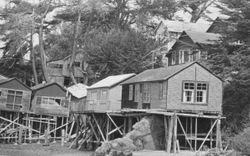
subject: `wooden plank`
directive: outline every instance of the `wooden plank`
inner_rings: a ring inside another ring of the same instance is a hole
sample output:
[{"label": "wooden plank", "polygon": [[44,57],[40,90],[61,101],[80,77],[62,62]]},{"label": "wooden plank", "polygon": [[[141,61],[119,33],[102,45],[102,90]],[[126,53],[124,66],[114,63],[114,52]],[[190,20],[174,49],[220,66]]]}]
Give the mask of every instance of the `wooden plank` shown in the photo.
[{"label": "wooden plank", "polygon": [[206,136],[199,148],[198,151],[200,151],[208,137],[216,124],[218,120],[218,118],[213,124]]},{"label": "wooden plank", "polygon": [[[12,122],[10,123],[2,129],[0,131],[0,135],[1,133],[1,132],[5,131],[8,127],[10,127],[13,123]],[[20,117],[16,118],[13,122],[16,122],[19,118]]]},{"label": "wooden plank", "polygon": [[171,151],[172,136],[173,128],[173,117],[172,115],[169,119],[168,135],[167,148],[167,153],[170,153]]},{"label": "wooden plank", "polygon": [[183,126],[178,116],[177,118],[178,122],[182,130],[185,137],[185,139],[188,143],[191,149],[192,150],[193,150],[192,146],[188,138],[184,128],[183,127]]},{"label": "wooden plank", "polygon": [[123,125],[121,125],[121,126],[114,129],[107,134],[110,135],[123,127]]},{"label": "wooden plank", "polygon": [[106,138],[107,142],[109,139],[109,135],[110,125],[110,121],[108,117],[107,116],[107,120],[106,131]]},{"label": "wooden plank", "polygon": [[102,131],[98,122],[97,121],[97,120],[94,114],[92,114],[92,116],[95,122],[100,133],[103,140],[103,141],[107,141],[106,140]]},{"label": "wooden plank", "polygon": [[97,141],[100,141],[100,139],[97,134],[92,123],[91,122],[89,118],[88,121],[90,125],[95,137],[96,137]]}]

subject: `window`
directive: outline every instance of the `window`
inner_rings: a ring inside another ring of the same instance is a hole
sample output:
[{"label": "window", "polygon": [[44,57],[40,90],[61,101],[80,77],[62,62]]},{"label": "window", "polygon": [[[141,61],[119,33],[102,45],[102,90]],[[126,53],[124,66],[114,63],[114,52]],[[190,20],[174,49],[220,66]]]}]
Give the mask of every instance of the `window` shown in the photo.
[{"label": "window", "polygon": [[184,62],[184,55],[186,51],[182,50],[180,50],[179,53],[179,64],[185,63]]},{"label": "window", "polygon": [[135,102],[139,102],[140,92],[140,84],[135,84],[135,91],[134,100]]},{"label": "window", "polygon": [[150,103],[150,84],[148,83],[144,83],[143,86],[143,94],[142,92],[143,98],[143,103]]},{"label": "window", "polygon": [[46,105],[61,105],[61,103],[62,99],[58,98],[50,97],[46,97],[40,96],[42,97],[37,97],[36,104],[39,105],[41,104]]},{"label": "window", "polygon": [[194,86],[195,84],[191,82],[186,82],[184,83],[183,96],[183,102],[189,103],[193,103],[194,101]]},{"label": "window", "polygon": [[133,100],[133,85],[129,85],[129,100]]},{"label": "window", "polygon": [[206,82],[184,82],[183,85],[183,102],[186,103],[196,103],[203,104],[207,103],[207,99],[208,85]]},{"label": "window", "polygon": [[90,94],[90,100],[97,100],[97,91],[91,91]]},{"label": "window", "polygon": [[176,53],[174,51],[172,54],[171,64],[174,65],[175,65],[176,61]]},{"label": "window", "polygon": [[159,83],[159,99],[162,99],[163,97],[163,83]]},{"label": "window", "polygon": [[80,67],[80,62],[74,62],[74,66],[76,67]]},{"label": "window", "polygon": [[193,57],[194,61],[196,60],[199,60],[200,58],[200,53],[202,53],[198,50],[197,49],[193,50],[194,59]]},{"label": "window", "polygon": [[207,101],[207,83],[199,83],[201,82],[197,83],[196,94],[196,102],[199,103],[206,103]]},{"label": "window", "polygon": [[12,109],[20,108],[20,107],[22,103],[22,98],[23,92],[20,91],[8,90],[7,95],[7,107],[11,108]]},{"label": "window", "polygon": [[107,100],[107,90],[101,90],[100,99],[103,100]]},{"label": "window", "polygon": [[51,68],[55,68],[62,69],[63,68],[63,64],[50,63],[49,66]]}]

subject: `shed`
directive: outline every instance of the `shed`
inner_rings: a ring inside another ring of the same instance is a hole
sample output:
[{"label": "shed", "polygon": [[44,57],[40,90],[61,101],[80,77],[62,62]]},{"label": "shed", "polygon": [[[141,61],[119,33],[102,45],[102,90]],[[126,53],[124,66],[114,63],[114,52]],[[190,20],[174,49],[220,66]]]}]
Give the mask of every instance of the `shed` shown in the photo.
[{"label": "shed", "polygon": [[80,83],[73,85],[67,88],[67,89],[71,96],[70,103],[71,104],[70,109],[71,112],[82,112],[84,111],[86,107],[86,103],[87,91],[88,86]]},{"label": "shed", "polygon": [[30,107],[31,93],[31,89],[16,78],[8,78],[4,79],[0,79],[0,110],[12,111],[17,112],[29,112]]},{"label": "shed", "polygon": [[121,109],[121,104],[122,88],[120,84],[121,83],[134,76],[136,75],[132,73],[128,74],[126,74],[110,76],[94,84],[87,89],[87,105],[86,110],[96,110],[100,111],[111,110],[117,110]]},{"label": "shed", "polygon": [[33,92],[32,95],[31,111],[35,113],[36,114],[43,115],[62,116],[68,116],[69,114],[69,101],[67,95],[66,96],[67,92],[62,86],[55,82],[50,83],[41,84],[31,87],[31,88]]},{"label": "shed", "polygon": [[167,67],[168,68],[162,68],[147,70],[126,81],[122,85],[122,108],[153,109],[161,109],[169,111],[205,112],[209,112],[222,113],[222,89],[223,81],[199,63],[195,62],[185,64]]},{"label": "shed", "polygon": [[217,44],[219,43],[221,35],[219,34],[209,33],[190,31],[184,31],[180,36],[178,40],[172,45],[168,52],[165,56],[167,58],[168,62],[168,66],[182,64],[184,63],[196,61],[202,59],[207,59],[208,53],[206,50],[206,47]]}]

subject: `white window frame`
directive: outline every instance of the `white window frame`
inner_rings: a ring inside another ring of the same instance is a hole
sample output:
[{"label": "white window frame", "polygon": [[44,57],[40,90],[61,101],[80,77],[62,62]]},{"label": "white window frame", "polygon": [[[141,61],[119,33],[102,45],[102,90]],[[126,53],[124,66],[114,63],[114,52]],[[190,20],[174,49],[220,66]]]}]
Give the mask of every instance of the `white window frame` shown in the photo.
[{"label": "white window frame", "polygon": [[[208,95],[208,83],[204,82],[197,82],[196,87],[196,103],[205,104],[207,103]],[[199,96],[201,99],[202,97],[202,101],[198,101]],[[202,93],[202,96],[197,95],[200,93]],[[199,85],[200,84],[203,86],[199,87]]]},{"label": "white window frame", "polygon": [[[194,96],[195,90],[195,83],[191,81],[187,81],[183,82],[183,94],[182,92],[183,96],[183,102],[186,103],[194,103],[194,101],[195,97],[194,99],[195,94]],[[187,99],[188,95],[187,97],[187,93],[191,93],[191,99],[189,102]],[[193,89],[190,87],[185,88],[186,84],[193,84]]]},{"label": "white window frame", "polygon": [[134,102],[139,102],[140,96],[140,84],[135,84],[135,89]]},{"label": "white window frame", "polygon": [[181,64],[185,63],[184,57],[185,53],[185,51],[188,51],[186,50],[179,50],[179,57],[178,55],[179,59],[179,64]]}]

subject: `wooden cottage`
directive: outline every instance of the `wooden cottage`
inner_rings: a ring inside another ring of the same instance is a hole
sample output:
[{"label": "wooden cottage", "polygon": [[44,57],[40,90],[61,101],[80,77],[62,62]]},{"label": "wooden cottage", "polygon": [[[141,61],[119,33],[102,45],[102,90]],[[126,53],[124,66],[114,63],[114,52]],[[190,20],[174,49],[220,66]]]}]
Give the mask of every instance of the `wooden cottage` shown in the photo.
[{"label": "wooden cottage", "polygon": [[87,86],[83,84],[79,83],[77,84],[76,84],[67,88],[68,92],[69,92],[71,97],[70,100],[70,112],[82,112],[86,109],[86,105],[87,91],[88,86]]},{"label": "wooden cottage", "polygon": [[134,76],[136,75],[134,74],[122,74],[124,75],[120,75],[110,76],[94,84],[87,89],[87,105],[86,110],[104,111],[109,110],[117,110],[121,109],[121,102],[122,90],[122,86],[119,84]]},{"label": "wooden cottage", "polygon": [[38,115],[43,115],[62,116],[68,116],[69,114],[69,102],[67,96],[66,97],[67,91],[62,86],[55,82],[51,82],[53,83],[41,84],[37,85],[31,88],[33,92],[31,107],[31,111]]},{"label": "wooden cottage", "polygon": [[29,112],[30,107],[31,95],[31,89],[27,86],[22,83],[22,82],[15,78],[3,78],[5,79],[0,79],[0,110],[10,111],[17,112]]},{"label": "wooden cottage", "polygon": [[147,70],[126,81],[121,85],[123,86],[122,93],[122,108],[153,109],[163,109],[169,111],[205,112],[209,112],[222,113],[222,90],[223,84],[222,80],[212,73],[202,65],[196,62],[193,62],[180,65],[172,66],[166,68],[162,68]]},{"label": "wooden cottage", "polygon": [[164,57],[166,57],[168,64],[167,66],[182,64],[195,61],[202,59],[207,59],[208,54],[206,50],[206,47],[211,45],[218,44],[219,41],[221,36],[219,34],[209,33],[200,32],[188,31],[184,31],[180,36],[178,40],[172,44],[167,53]]},{"label": "wooden cottage", "polygon": [[[70,80],[69,66],[71,57],[71,54],[63,59],[51,61],[47,63],[48,69],[48,74],[51,81],[56,82],[63,86],[67,86],[70,85],[71,78]],[[84,69],[83,65],[84,59],[83,55],[80,53],[79,52],[76,56],[76,58],[73,65],[74,65],[74,75],[78,83],[83,83],[84,79],[83,78],[84,76],[82,70]]]}]

